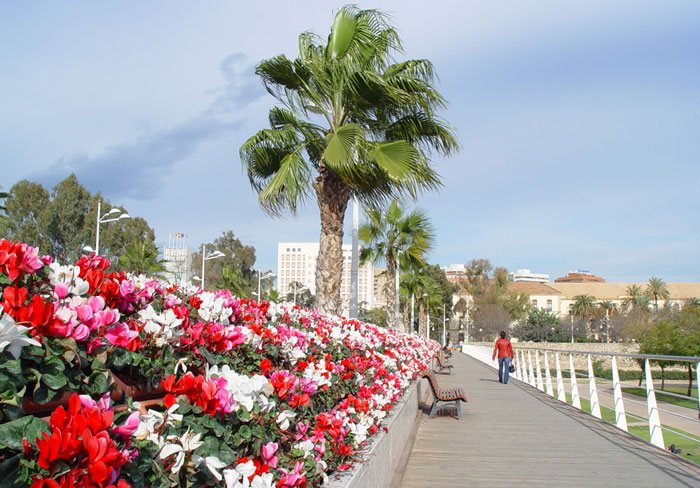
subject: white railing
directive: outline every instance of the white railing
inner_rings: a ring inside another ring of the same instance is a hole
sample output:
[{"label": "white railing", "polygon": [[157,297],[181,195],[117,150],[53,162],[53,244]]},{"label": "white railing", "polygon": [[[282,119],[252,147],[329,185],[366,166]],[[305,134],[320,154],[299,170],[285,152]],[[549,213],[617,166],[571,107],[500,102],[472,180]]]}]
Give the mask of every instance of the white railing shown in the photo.
[{"label": "white railing", "polygon": [[[681,363],[695,363],[698,385],[700,385],[700,357],[691,357],[593,352],[584,350],[578,351],[520,347],[515,348],[515,372],[510,375],[518,380],[578,409],[582,410],[578,378],[588,381],[588,400],[590,404],[590,414],[600,419],[602,418],[599,394],[612,396],[612,406],[602,406],[614,411],[614,423],[620,429],[628,432],[627,416],[648,423],[650,443],[660,448],[665,449],[663,431],[665,430],[700,444],[700,438],[693,433],[682,432],[661,423],[659,412],[696,423],[700,432],[700,399],[683,395],[663,392],[671,396],[698,402],[698,417],[694,418],[686,414],[658,407],[650,364],[659,361],[671,361]],[[622,385],[616,360],[621,357],[643,360],[646,389],[646,402],[637,401],[629,397],[623,398]],[[493,347],[485,345],[465,344],[461,351],[498,370],[498,361],[492,358]],[[612,380],[595,377],[592,359],[603,359],[611,362]],[[570,403],[567,399],[560,356],[568,356]],[[625,401],[646,406],[646,416],[636,415],[625,411]],[[586,358],[587,374],[576,372],[574,356],[582,356]],[[598,387],[596,380],[602,383],[612,383],[612,394]],[[554,369],[556,385],[552,383],[550,356],[554,357]],[[540,356],[543,356],[544,370],[544,382],[542,374]]]}]

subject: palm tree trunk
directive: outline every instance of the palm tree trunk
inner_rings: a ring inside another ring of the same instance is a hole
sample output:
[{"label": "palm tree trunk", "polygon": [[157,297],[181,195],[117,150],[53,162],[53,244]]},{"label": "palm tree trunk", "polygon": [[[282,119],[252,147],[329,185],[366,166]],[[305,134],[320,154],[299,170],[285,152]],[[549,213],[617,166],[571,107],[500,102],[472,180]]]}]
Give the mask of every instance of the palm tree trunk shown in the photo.
[{"label": "palm tree trunk", "polygon": [[315,186],[320,213],[321,227],[316,275],[316,305],[321,312],[331,314],[340,314],[342,305],[340,292],[343,264],[342,244],[344,231],[343,227],[345,214],[349,200],[350,192],[346,184],[322,165],[314,186]]},{"label": "palm tree trunk", "polygon": [[386,258],[386,262],[387,266],[385,287],[386,295],[387,326],[391,328],[392,327],[398,326],[398,324],[394,324],[395,315],[394,310],[396,293],[395,286],[395,269],[393,255],[387,253]]},{"label": "palm tree trunk", "polygon": [[422,298],[418,302],[418,319],[419,323],[418,332],[420,337],[424,338],[426,335],[427,318],[426,311]]},{"label": "palm tree trunk", "polygon": [[687,396],[691,396],[692,392],[693,378],[693,373],[692,364],[688,362],[687,368],[688,366],[688,379],[689,379],[687,391]]}]

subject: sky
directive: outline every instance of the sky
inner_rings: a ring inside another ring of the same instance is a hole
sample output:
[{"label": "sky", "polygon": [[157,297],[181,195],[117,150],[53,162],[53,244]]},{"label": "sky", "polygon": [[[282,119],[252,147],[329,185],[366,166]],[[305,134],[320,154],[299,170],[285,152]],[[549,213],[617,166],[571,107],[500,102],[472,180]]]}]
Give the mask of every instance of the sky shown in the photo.
[{"label": "sky", "polygon": [[[433,160],[445,183],[439,192],[424,194],[408,205],[426,209],[436,229],[436,241],[429,260],[444,265],[484,257],[508,269],[527,268],[556,277],[581,267],[612,281],[646,281],[652,275],[674,282],[700,281],[700,191],[700,1],[655,1],[456,1],[376,1],[357,4],[389,12],[404,42],[405,58],[427,58],[434,63],[441,91],[450,104],[443,115],[455,129],[463,150],[447,160]],[[317,241],[319,232],[318,209],[312,199],[296,217],[272,218],[261,211],[237,155],[241,143],[267,124],[267,112],[274,103],[254,74],[255,63],[281,53],[295,58],[298,34],[309,29],[326,37],[335,11],[345,2],[325,1],[149,1],[95,2],[0,2],[0,184],[5,190],[25,177],[50,187],[74,171],[82,183],[151,223],[161,244],[171,232],[185,232],[194,248],[230,229],[245,243],[255,245],[259,268],[276,268],[277,241]]]}]

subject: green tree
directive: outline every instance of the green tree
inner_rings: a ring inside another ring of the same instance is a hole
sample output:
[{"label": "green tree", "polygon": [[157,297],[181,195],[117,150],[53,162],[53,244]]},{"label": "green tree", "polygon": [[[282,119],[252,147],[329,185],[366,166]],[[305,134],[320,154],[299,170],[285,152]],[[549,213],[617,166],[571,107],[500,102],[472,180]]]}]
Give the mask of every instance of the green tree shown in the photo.
[{"label": "green tree", "polygon": [[585,294],[581,294],[573,297],[574,301],[572,305],[571,311],[573,315],[586,321],[590,336],[590,321],[592,321],[596,311],[596,306],[595,297]]},{"label": "green tree", "polygon": [[463,289],[476,300],[478,299],[486,293],[490,284],[490,274],[493,269],[492,265],[488,259],[480,258],[478,259],[472,259],[465,267],[465,273],[466,277],[462,285]]},{"label": "green tree", "polygon": [[222,283],[221,288],[227,289],[231,291],[233,295],[241,297],[248,297],[250,292],[251,292],[249,284],[244,278],[241,271],[230,266],[224,266],[222,272]]},{"label": "green tree", "polygon": [[[240,293],[244,296],[251,296],[252,291],[257,289],[257,273],[253,270],[256,260],[255,247],[243,244],[235,235],[233,231],[227,230],[212,242],[206,244],[207,255],[215,251],[223,252],[224,257],[205,261],[205,285],[207,289],[228,289],[224,276],[224,268],[228,267],[240,275]],[[201,246],[199,251],[192,254],[192,268],[196,274],[200,274],[202,265]]]},{"label": "green tree", "polygon": [[53,187],[52,194],[52,203],[48,220],[47,231],[52,247],[52,254],[65,263],[74,261],[83,253],[82,247],[91,241],[95,221],[90,218],[91,213],[92,199],[90,192],[78,181],[75,175],[71,174]]},{"label": "green tree", "polygon": [[158,250],[152,242],[144,241],[133,241],[126,245],[124,254],[119,258],[119,268],[132,273],[154,276],[159,274],[164,271],[163,262],[158,259]]},{"label": "green tree", "polygon": [[53,250],[46,229],[51,203],[49,192],[42,185],[26,180],[21,180],[11,187],[5,202],[6,212],[6,218],[0,220],[0,234],[15,241],[22,241],[39,248],[40,253],[53,255]]},{"label": "green tree", "polygon": [[361,309],[358,317],[360,321],[370,323],[382,327],[387,327],[387,321],[386,312],[384,308],[378,307],[379,308],[365,309]]},{"label": "green tree", "polygon": [[570,335],[565,330],[560,322],[558,315],[545,309],[532,308],[526,318],[520,321],[513,334],[522,341],[527,341],[540,342],[547,341],[564,342]]},{"label": "green tree", "polygon": [[626,309],[637,308],[643,310],[648,310],[650,297],[641,286],[637,284],[634,284],[627,287],[625,291],[626,295],[623,300],[623,304]]},{"label": "green tree", "polygon": [[396,201],[392,201],[386,210],[375,208],[366,209],[367,221],[359,230],[359,237],[364,246],[360,254],[360,263],[384,261],[387,267],[387,277],[385,289],[387,300],[386,309],[387,323],[391,327],[398,327],[394,319],[394,306],[396,294],[396,280],[392,279],[395,275],[397,263],[404,270],[411,267],[419,267],[425,264],[424,257],[426,253],[430,248],[434,237],[434,232],[427,216],[423,211],[416,209],[406,214]]},{"label": "green tree", "polygon": [[292,281],[289,285],[290,290],[285,297],[285,301],[296,304],[304,308],[314,308],[315,306],[316,297],[311,292],[311,291],[300,282]]},{"label": "green tree", "polygon": [[670,294],[667,286],[664,280],[660,278],[656,277],[650,278],[646,288],[646,294],[653,299],[654,303],[654,308],[657,313],[658,311],[658,299],[666,300],[670,298]]},{"label": "green tree", "polygon": [[341,308],[340,289],[344,217],[350,197],[354,195],[367,206],[377,206],[401,194],[417,195],[418,191],[437,188],[440,179],[430,164],[431,151],[447,155],[457,151],[458,145],[451,129],[436,114],[446,103],[433,85],[433,67],[428,60],[412,60],[394,63],[392,57],[402,49],[398,35],[381,12],[346,6],[337,12],[326,44],[316,35],[305,31],[299,37],[299,52],[295,61],[281,55],[260,62],[256,70],[267,89],[282,105],[273,108],[269,113],[270,128],[261,130],[242,145],[239,155],[253,187],[258,193],[261,206],[275,216],[286,210],[294,212],[314,191],[319,208],[321,228],[316,280],[319,310],[338,314]]}]

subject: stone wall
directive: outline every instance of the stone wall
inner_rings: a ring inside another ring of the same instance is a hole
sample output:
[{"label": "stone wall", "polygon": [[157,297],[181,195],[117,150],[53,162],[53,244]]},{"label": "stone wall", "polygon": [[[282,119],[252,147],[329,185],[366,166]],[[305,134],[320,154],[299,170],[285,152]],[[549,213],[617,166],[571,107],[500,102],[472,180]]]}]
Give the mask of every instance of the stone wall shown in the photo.
[{"label": "stone wall", "polygon": [[405,393],[403,397],[392,409],[382,423],[388,429],[379,431],[373,438],[370,446],[366,452],[360,454],[361,461],[355,463],[353,469],[339,475],[334,475],[324,487],[331,488],[364,488],[387,487],[391,486],[397,472],[405,461],[403,454],[410,451],[420,419],[419,410],[420,381],[416,381]]}]

